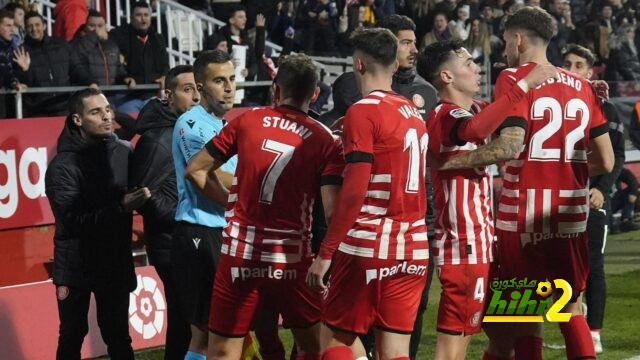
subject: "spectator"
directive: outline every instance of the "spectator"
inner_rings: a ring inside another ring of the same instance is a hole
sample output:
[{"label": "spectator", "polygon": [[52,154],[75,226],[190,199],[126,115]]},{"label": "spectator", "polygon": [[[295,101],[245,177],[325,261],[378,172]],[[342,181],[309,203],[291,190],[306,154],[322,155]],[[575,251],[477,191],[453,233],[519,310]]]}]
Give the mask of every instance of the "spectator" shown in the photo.
[{"label": "spectator", "polygon": [[335,46],[338,17],[338,13],[335,2],[328,0],[307,0],[303,5],[303,12],[304,26],[302,34],[302,47],[306,54],[310,54],[314,53],[316,54],[335,55],[336,50]]},{"label": "spectator", "polygon": [[71,41],[75,33],[83,24],[88,15],[87,0],[59,0],[56,4],[53,14],[55,21],[53,27],[53,37],[62,38],[67,41]]},{"label": "spectator", "polygon": [[45,189],[56,223],[54,239],[54,264],[53,283],[55,284],[60,322],[57,354],[56,359],[79,359],[83,340],[88,331],[87,316],[92,292],[96,301],[98,325],[109,355],[113,359],[134,359],[128,322],[129,293],[137,287],[131,248],[132,224],[132,211],[143,205],[150,195],[148,188],[127,192],[128,163],[131,152],[131,145],[113,137],[113,126],[110,106],[106,98],[97,90],[88,88],[73,95],[69,103],[69,114],[57,144],[57,153],[47,169],[45,177]]},{"label": "spectator", "polygon": [[229,53],[229,49],[227,39],[221,33],[215,33],[205,39],[205,43],[204,48],[208,50],[213,50],[217,49],[227,53]]},{"label": "spectator", "polygon": [[[136,84],[149,84],[158,83],[163,89],[164,75],[169,69],[169,60],[166,48],[167,44],[164,38],[151,27],[151,10],[147,2],[139,1],[133,4],[130,24],[123,25],[112,30],[109,35],[117,44],[123,57],[127,74],[134,79]],[[127,113],[138,113],[147,99],[153,96],[155,92],[133,92],[117,100],[118,110]]]},{"label": "spectator", "polygon": [[431,13],[435,10],[437,2],[434,0],[414,0],[410,2],[411,4],[410,8],[412,11],[411,16],[416,25],[416,29],[415,33],[417,39],[422,39],[429,31],[431,27],[432,23],[432,18]]},{"label": "spectator", "polygon": [[148,202],[137,211],[143,216],[147,251],[151,262],[163,282],[167,300],[168,318],[165,352],[165,359],[185,359],[191,336],[190,327],[180,310],[178,300],[179,295],[173,277],[170,254],[176,222],[174,218],[178,201],[176,178],[172,154],[172,137],[173,129],[178,117],[198,103],[200,98],[193,75],[193,68],[189,65],[178,65],[169,71],[166,77],[165,87],[167,102],[156,99],[150,100],[142,109],[136,123],[136,130],[141,136],[136,146],[132,160],[129,184],[131,188],[146,186],[150,189],[152,195]]},{"label": "spectator", "polygon": [[460,39],[459,35],[456,31],[448,22],[448,15],[443,12],[439,12],[434,15],[434,25],[433,30],[426,34],[423,38],[420,45],[421,49],[429,45],[429,44],[441,41],[453,39]]},{"label": "spectator", "polygon": [[10,12],[0,9],[0,88],[19,89],[19,82],[17,76],[18,66],[14,59],[16,47],[12,41],[13,35],[13,16]]},{"label": "spectator", "polygon": [[469,35],[470,25],[468,21],[470,16],[470,5],[461,3],[456,7],[456,15],[457,19],[449,22],[450,27],[454,28],[457,33],[462,41],[466,40]]},{"label": "spectator", "polygon": [[270,30],[269,32],[271,41],[279,45],[283,45],[285,41],[285,33],[293,31],[293,6],[290,6],[289,2],[282,1],[278,1],[277,6],[277,13],[270,25],[268,21],[267,24],[271,26],[269,26]]},{"label": "spectator", "polygon": [[615,34],[610,37],[609,42],[609,47],[610,51],[605,74],[605,79],[611,81],[640,81],[640,62],[638,58],[638,52],[634,42],[635,34],[635,29],[634,25],[628,24],[624,24],[619,26]]},{"label": "spectator", "polygon": [[484,23],[487,24],[488,29],[492,37],[496,36],[495,37],[501,40],[500,25],[500,19],[494,17],[493,7],[487,4],[482,7],[481,14],[481,18]]},{"label": "spectator", "polygon": [[106,21],[98,11],[90,10],[85,26],[87,34],[76,39],[72,43],[74,50],[71,57],[72,67],[73,69],[72,74],[74,82],[81,85],[86,85],[94,87],[107,85],[122,84],[126,84],[131,88],[135,86],[137,81],[132,77],[128,76],[124,66],[120,61],[120,50],[117,43],[111,38],[106,30]]},{"label": "spectator", "polygon": [[552,17],[553,31],[553,36],[549,43],[547,50],[547,58],[552,65],[559,66],[563,65],[563,60],[562,51],[566,44],[565,39],[559,36],[558,29],[558,23],[556,19]]},{"label": "spectator", "polygon": [[610,3],[604,3],[600,11],[600,15],[598,21],[601,26],[607,29],[609,34],[616,32],[617,28],[616,20],[613,16],[613,12],[612,7]]},{"label": "spectator", "polygon": [[[45,25],[43,17],[36,12],[31,12],[26,15],[27,35],[23,48],[16,51],[15,60],[19,67],[18,76],[21,82],[30,87],[53,87],[70,85],[70,45],[62,39],[49,37],[45,32]],[[66,113],[66,103],[70,96],[65,93],[43,93],[39,94],[26,94],[24,98],[26,116],[49,116],[62,115]]]},{"label": "spectator", "polygon": [[[233,46],[247,46],[247,49],[244,68],[241,70],[241,74],[247,81],[254,78],[257,69],[257,65],[254,58],[254,48],[248,40],[247,32],[245,29],[247,21],[246,12],[242,6],[235,6],[230,9],[227,24],[214,34],[205,39],[205,50],[212,50],[217,47],[210,46],[221,36],[225,38],[227,43],[227,52],[233,56]],[[237,63],[239,61],[234,56],[234,62]]]},{"label": "spectator", "polygon": [[469,36],[465,42],[465,47],[471,54],[475,62],[482,65],[485,61],[489,61],[491,56],[491,51],[490,36],[487,24],[479,18],[476,18],[471,21]]},{"label": "spectator", "polygon": [[14,36],[16,39],[18,45],[22,45],[25,39],[26,32],[25,29],[25,8],[21,4],[17,3],[8,3],[4,9],[13,13],[14,23]]},{"label": "spectator", "polygon": [[618,225],[614,223],[613,228],[619,228],[619,230],[625,232],[638,230],[640,229],[640,225],[632,221],[638,195],[638,182],[633,172],[626,168],[623,168],[617,180],[617,190],[612,198],[612,213],[614,214],[620,211],[622,212],[621,221]]}]

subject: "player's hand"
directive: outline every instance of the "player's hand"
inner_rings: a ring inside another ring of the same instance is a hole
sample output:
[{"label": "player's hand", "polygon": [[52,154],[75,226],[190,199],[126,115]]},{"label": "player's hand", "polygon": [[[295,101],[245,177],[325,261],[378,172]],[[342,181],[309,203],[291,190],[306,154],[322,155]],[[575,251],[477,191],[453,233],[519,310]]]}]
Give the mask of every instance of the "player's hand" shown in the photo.
[{"label": "player's hand", "polygon": [[599,189],[595,188],[591,188],[589,191],[589,203],[591,208],[597,210],[602,208],[604,204],[604,197],[602,193]]},{"label": "player's hand", "polygon": [[530,89],[533,89],[540,85],[550,78],[559,78],[558,72],[555,66],[550,64],[546,64],[542,65],[540,64],[535,66],[535,67],[524,79]]},{"label": "player's hand", "polygon": [[327,288],[323,280],[325,275],[329,269],[331,264],[331,259],[327,260],[317,257],[312,264],[308,270],[306,279],[307,285],[316,291],[323,291]]},{"label": "player's hand", "polygon": [[124,195],[122,202],[123,207],[126,212],[130,212],[139,208],[145,204],[147,200],[151,197],[151,191],[146,187],[144,187],[128,193]]},{"label": "player's hand", "polygon": [[604,101],[610,100],[609,99],[609,86],[606,81],[602,80],[593,80],[592,82],[591,80],[591,85],[594,90],[599,98]]}]

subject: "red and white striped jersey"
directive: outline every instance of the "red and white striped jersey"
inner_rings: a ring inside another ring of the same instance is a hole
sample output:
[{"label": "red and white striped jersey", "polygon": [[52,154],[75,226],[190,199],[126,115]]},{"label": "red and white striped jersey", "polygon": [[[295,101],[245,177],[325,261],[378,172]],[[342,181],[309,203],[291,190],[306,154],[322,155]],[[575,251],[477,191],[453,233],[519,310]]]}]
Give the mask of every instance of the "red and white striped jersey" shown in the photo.
[{"label": "red and white striped jersey", "polygon": [[417,108],[408,99],[391,92],[375,91],[350,107],[344,119],[345,158],[347,162],[367,161],[372,163],[370,178],[364,202],[356,221],[338,247],[339,251],[352,255],[372,258],[405,260],[416,259],[427,259],[429,254],[425,221],[426,205],[425,179],[424,179],[428,138],[424,122]]},{"label": "red and white striped jersey", "polygon": [[[518,159],[507,162],[504,177],[504,189],[501,195],[497,215],[497,228],[504,231],[523,233],[540,233],[571,234],[585,231],[589,208],[587,152],[590,139],[608,133],[608,125],[602,113],[600,104],[594,91],[587,80],[558,67],[559,79],[551,79],[526,94],[524,99],[513,109],[513,115],[525,118],[527,125],[523,150]],[[536,66],[532,62],[518,67],[504,70],[499,76],[496,85],[496,97],[500,96],[525,76]]]},{"label": "red and white striped jersey", "polygon": [[[435,240],[432,253],[437,265],[447,265],[488,263],[492,261],[491,245],[494,237],[493,218],[491,209],[490,178],[486,168],[431,171],[432,184],[434,189],[436,218],[435,225]],[[455,133],[458,122],[467,121],[488,104],[481,102],[476,102],[469,111],[451,103],[442,102],[430,114],[427,121],[427,127],[429,135],[429,150],[431,154],[443,161],[453,156],[474,150],[484,143],[485,139],[475,139],[468,142],[460,141]]]},{"label": "red and white striped jersey", "polygon": [[276,108],[266,107],[251,109],[229,123],[206,147],[212,156],[223,162],[237,153],[238,162],[225,213],[227,225],[223,233],[222,253],[245,259],[277,263],[295,263],[312,256],[310,246],[313,205],[320,186],[326,184],[339,184],[344,166],[341,141],[333,136],[328,128],[295,108],[281,106]]}]

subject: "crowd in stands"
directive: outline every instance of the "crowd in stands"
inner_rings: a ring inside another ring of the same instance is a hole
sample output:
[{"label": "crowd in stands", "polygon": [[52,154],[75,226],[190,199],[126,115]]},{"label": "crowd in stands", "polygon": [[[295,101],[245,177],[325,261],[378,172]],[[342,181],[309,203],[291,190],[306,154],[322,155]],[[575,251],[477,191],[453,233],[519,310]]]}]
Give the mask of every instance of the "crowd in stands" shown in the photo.
[{"label": "crowd in stands", "polygon": [[[246,64],[240,73],[245,81],[274,79],[275,67],[270,50],[264,46],[265,39],[286,47],[285,53],[292,50],[320,56],[346,57],[352,52],[348,36],[359,26],[373,26],[390,13],[410,16],[416,24],[417,45],[421,49],[431,43],[451,38],[463,40],[477,62],[492,68],[493,80],[504,66],[502,33],[505,17],[524,6],[543,6],[554,16],[556,28],[548,52],[549,59],[556,65],[562,64],[562,50],[566,44],[576,43],[591,49],[598,56],[594,76],[610,81],[640,81],[640,60],[637,49],[640,42],[640,35],[636,31],[640,10],[640,2],[636,0],[548,0],[483,0],[249,0],[235,1],[179,0],[182,4],[227,21],[227,25],[208,36],[203,30],[203,50],[218,48],[231,52],[236,45],[247,46]],[[128,85],[162,83],[164,75],[169,68],[168,40],[157,32],[150,5],[141,1],[132,5],[130,19],[120,26],[108,30],[104,12],[91,9],[85,0],[58,0],[54,12],[53,36],[47,36],[45,19],[35,11],[38,7],[26,0],[0,0],[0,82],[2,87],[13,89],[32,87],[78,85],[100,86],[118,84]],[[25,115],[30,116],[59,114],[68,96],[62,93],[25,96]],[[136,91],[110,98],[120,110],[128,113],[137,112],[153,92]],[[264,104],[269,101],[268,89],[254,89],[246,92],[244,103],[248,105]]]}]

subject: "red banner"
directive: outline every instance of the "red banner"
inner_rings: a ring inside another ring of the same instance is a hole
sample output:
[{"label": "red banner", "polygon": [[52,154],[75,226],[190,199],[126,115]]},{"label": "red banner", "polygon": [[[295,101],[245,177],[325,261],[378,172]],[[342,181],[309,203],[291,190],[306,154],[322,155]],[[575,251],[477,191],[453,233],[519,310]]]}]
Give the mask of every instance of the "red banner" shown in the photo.
[{"label": "red banner", "polygon": [[[18,359],[55,359],[59,321],[57,307],[55,286],[49,281],[0,288],[0,303],[3,309],[0,318],[0,344],[2,344],[2,358],[7,360]],[[129,333],[133,340],[133,349],[140,349],[164,345],[166,330],[166,304],[163,285],[152,266],[136,268],[138,285],[135,291],[130,293],[129,318]],[[95,303],[92,297],[88,316],[89,332],[83,343],[82,358],[91,358],[106,355],[106,347],[101,339],[96,318]]]},{"label": "red banner", "polygon": [[45,183],[44,179],[47,166],[55,154],[55,148],[58,137],[64,125],[64,117],[36,118],[9,120],[0,120],[0,230],[14,228],[55,223],[45,192]]}]

